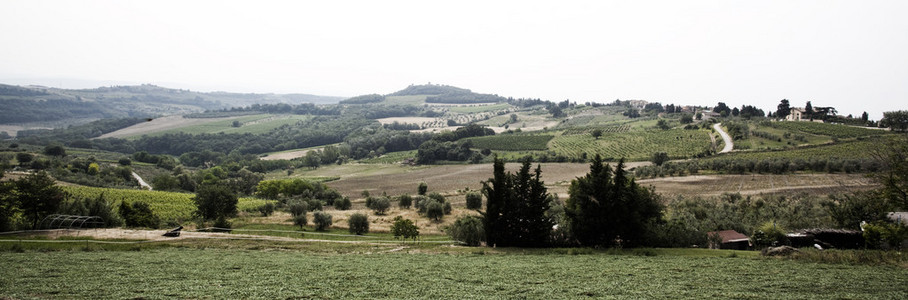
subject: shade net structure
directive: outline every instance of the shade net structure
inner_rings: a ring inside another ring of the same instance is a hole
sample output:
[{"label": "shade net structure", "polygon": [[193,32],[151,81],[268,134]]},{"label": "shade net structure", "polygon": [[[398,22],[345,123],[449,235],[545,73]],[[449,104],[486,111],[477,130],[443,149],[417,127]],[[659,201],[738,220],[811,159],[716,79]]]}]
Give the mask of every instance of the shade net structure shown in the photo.
[{"label": "shade net structure", "polygon": [[42,229],[71,229],[94,228],[104,227],[105,223],[103,219],[97,216],[84,216],[72,215],[52,214],[43,219],[40,224]]}]

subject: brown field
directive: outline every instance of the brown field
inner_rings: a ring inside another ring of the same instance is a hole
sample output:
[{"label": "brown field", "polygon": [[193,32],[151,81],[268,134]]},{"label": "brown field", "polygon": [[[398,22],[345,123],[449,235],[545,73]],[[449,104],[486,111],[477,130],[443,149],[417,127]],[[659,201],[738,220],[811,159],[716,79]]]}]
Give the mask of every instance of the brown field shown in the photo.
[{"label": "brown field", "polygon": [[[362,191],[367,190],[373,195],[379,195],[384,192],[393,196],[404,194],[415,194],[419,182],[426,182],[430,192],[438,192],[450,198],[455,206],[463,207],[463,196],[467,190],[481,190],[481,182],[492,176],[492,164],[466,165],[447,165],[428,167],[418,167],[394,165],[351,165],[333,166],[303,172],[302,176],[337,176],[342,179],[326,183],[352,199],[359,199]],[[805,192],[821,195],[837,194],[874,188],[874,183],[862,174],[792,174],[778,175],[755,174],[751,175],[705,175],[638,180],[641,185],[653,187],[656,192],[671,197],[677,195],[706,197],[720,195],[724,193],[740,193],[746,195],[769,194],[789,194]],[[567,198],[567,192],[571,179],[587,174],[589,165],[584,163],[542,163],[542,178],[551,193],[557,193],[561,199]],[[508,163],[507,167],[508,171],[515,172],[520,166],[516,163]],[[629,163],[629,168],[648,163]]]},{"label": "brown field", "polygon": [[679,195],[690,196],[714,196],[726,193],[740,193],[744,195],[771,194],[783,195],[804,192],[820,195],[838,194],[869,189],[875,186],[871,180],[862,174],[785,174],[781,175],[754,174],[750,175],[716,175],[675,177],[641,180],[637,182],[647,186],[652,185],[658,193],[669,196]]},{"label": "brown field", "polygon": [[225,120],[240,118],[241,117],[209,118],[185,118],[181,116],[168,116],[154,119],[148,122],[138,124],[99,136],[98,139],[103,138],[123,138],[131,136],[138,136],[151,133],[179,128],[189,126],[196,125]]}]

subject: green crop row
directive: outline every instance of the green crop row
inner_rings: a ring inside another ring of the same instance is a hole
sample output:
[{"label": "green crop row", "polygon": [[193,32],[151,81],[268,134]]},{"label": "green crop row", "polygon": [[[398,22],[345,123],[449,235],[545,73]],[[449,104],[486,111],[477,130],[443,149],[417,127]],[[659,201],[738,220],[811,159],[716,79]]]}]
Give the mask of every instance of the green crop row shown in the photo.
[{"label": "green crop row", "polygon": [[[154,191],[100,188],[77,186],[63,186],[62,188],[74,198],[96,198],[103,194],[105,199],[116,208],[122,200],[129,203],[138,202],[143,202],[148,203],[154,214],[161,218],[165,223],[181,223],[192,219],[192,214],[196,209],[195,205],[192,199],[195,194],[185,193]],[[239,211],[249,210],[262,205],[269,201],[260,199],[244,197],[239,199],[237,207]]]},{"label": "green crop row", "polygon": [[550,135],[520,135],[507,134],[503,135],[500,135],[481,137],[467,139],[472,142],[474,148],[496,150],[510,151],[533,150],[546,150],[548,142],[553,139],[554,136]]},{"label": "green crop row", "polygon": [[633,161],[649,160],[655,152],[665,152],[672,158],[688,158],[704,152],[712,145],[709,136],[709,131],[703,130],[691,130],[673,129],[671,130],[645,131],[614,133],[604,133],[598,140],[590,135],[564,135],[554,138],[551,143],[551,150],[559,154],[574,158],[583,157],[591,157],[597,153],[604,158],[618,159],[623,158]]},{"label": "green crop row", "polygon": [[852,138],[886,134],[888,131],[873,129],[860,128],[856,127],[839,124],[832,124],[813,122],[769,122],[770,126],[795,132],[801,132],[819,135],[828,136],[835,138]]}]

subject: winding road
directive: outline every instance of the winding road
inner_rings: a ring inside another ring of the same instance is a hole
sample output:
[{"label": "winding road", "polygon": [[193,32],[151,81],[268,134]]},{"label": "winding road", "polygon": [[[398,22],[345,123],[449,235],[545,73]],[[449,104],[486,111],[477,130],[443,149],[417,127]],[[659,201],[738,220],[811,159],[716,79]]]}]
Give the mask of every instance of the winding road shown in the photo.
[{"label": "winding road", "polygon": [[733,142],[730,136],[721,127],[721,123],[717,123],[713,125],[713,128],[719,133],[722,138],[724,142],[724,148],[720,151],[717,153],[724,153],[731,152],[734,146]]}]

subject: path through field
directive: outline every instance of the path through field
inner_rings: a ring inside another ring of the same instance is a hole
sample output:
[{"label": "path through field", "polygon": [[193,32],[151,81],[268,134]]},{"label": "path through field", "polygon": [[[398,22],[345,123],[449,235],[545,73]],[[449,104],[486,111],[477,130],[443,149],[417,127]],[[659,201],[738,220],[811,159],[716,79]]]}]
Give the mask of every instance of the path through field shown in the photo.
[{"label": "path through field", "polygon": [[717,123],[713,125],[713,128],[720,134],[724,141],[724,148],[718,153],[724,153],[731,152],[734,146],[733,142],[731,138],[721,127],[721,123]]},{"label": "path through field", "polygon": [[132,171],[132,176],[136,179],[140,186],[147,189],[148,190],[152,190],[152,187],[143,180],[137,173],[133,172]]}]

